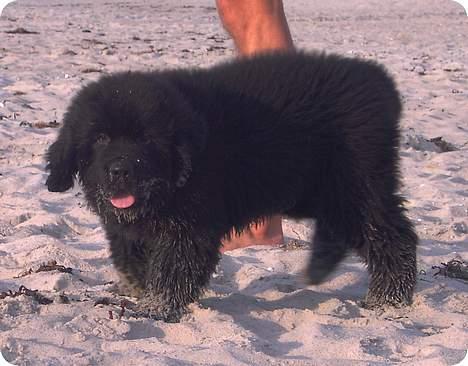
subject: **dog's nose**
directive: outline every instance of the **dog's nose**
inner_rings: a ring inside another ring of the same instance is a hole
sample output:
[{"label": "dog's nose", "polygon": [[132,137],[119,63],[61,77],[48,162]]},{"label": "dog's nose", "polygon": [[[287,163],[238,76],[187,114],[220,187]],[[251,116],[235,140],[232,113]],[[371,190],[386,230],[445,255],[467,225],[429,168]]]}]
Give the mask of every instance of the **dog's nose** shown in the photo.
[{"label": "dog's nose", "polygon": [[109,173],[111,180],[125,179],[128,178],[129,174],[129,168],[121,159],[110,164],[109,169]]}]

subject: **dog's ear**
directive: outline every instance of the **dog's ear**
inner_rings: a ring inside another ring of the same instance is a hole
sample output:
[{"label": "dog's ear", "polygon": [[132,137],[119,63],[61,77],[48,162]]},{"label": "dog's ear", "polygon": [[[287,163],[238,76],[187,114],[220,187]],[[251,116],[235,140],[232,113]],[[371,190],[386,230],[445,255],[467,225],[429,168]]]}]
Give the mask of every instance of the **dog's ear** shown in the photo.
[{"label": "dog's ear", "polygon": [[176,170],[175,185],[179,188],[184,186],[188,180],[192,172],[192,164],[197,157],[205,147],[208,133],[206,123],[197,121],[188,128],[178,132],[176,135],[175,144],[175,148],[178,161],[176,164]]},{"label": "dog's ear", "polygon": [[50,172],[46,182],[49,192],[63,192],[73,187],[74,183],[74,177],[77,172],[77,152],[73,142],[72,134],[69,126],[64,121],[64,125],[60,131],[57,140],[50,146],[46,155],[47,164],[45,169]]}]

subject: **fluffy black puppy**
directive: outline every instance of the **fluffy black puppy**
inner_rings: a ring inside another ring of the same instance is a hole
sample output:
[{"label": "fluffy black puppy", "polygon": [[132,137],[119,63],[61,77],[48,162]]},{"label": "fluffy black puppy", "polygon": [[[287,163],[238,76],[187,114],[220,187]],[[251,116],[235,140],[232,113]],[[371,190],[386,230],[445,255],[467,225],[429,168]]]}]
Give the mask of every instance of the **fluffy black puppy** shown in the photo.
[{"label": "fluffy black puppy", "polygon": [[74,98],[66,114],[57,140],[48,151],[48,190],[61,192],[71,188],[76,172],[90,206],[101,218],[110,243],[113,261],[127,282],[140,293],[139,308],[151,316],[169,321],[177,321],[188,304],[197,299],[218,264],[221,241],[233,227],[239,232],[253,221],[279,213],[297,218],[312,217],[317,220],[317,230],[307,272],[312,284],[321,283],[351,249],[356,250],[366,262],[370,275],[370,285],[366,300],[368,306],[405,305],[411,302],[416,275],[416,253],[417,238],[405,212],[399,190],[398,160],[400,101],[393,82],[382,67],[372,62],[321,54],[299,53],[275,53],[237,60],[206,69],[121,73],[104,77],[82,89]]}]

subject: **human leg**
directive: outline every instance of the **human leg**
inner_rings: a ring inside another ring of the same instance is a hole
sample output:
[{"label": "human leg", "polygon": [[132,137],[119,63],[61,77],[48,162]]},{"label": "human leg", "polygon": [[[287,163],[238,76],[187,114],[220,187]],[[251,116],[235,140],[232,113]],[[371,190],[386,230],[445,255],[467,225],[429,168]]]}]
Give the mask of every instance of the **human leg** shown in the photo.
[{"label": "human leg", "polygon": [[[257,53],[271,50],[292,49],[293,43],[281,0],[216,0],[217,7],[220,18],[224,27],[233,39],[239,54],[243,56],[249,56]],[[231,239],[223,241],[222,252],[253,245],[278,245],[283,243],[283,233],[281,223],[281,216],[273,216],[261,224],[253,224],[240,235],[232,235]]]},{"label": "human leg", "polygon": [[217,4],[218,12],[224,27],[233,39],[238,50],[242,56],[246,56],[265,51],[283,49],[293,49],[293,43],[281,0],[217,0]]}]

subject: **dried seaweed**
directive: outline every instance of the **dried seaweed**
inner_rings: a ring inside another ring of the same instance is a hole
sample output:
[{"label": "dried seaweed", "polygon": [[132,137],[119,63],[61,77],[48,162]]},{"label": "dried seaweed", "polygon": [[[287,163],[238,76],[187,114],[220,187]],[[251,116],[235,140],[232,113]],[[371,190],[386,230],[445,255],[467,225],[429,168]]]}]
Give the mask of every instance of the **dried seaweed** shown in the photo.
[{"label": "dried seaweed", "polygon": [[44,128],[57,128],[61,125],[55,120],[47,122],[37,122],[32,124],[32,127],[35,128],[41,129]]},{"label": "dried seaweed", "polygon": [[442,266],[433,266],[432,269],[438,269],[434,276],[442,275],[446,277],[455,278],[464,280],[468,280],[468,263],[457,259],[453,259],[447,263],[441,263]]},{"label": "dried seaweed", "polygon": [[[100,298],[95,301],[94,306],[101,305],[114,305],[120,307],[119,316],[118,314],[118,319],[122,319],[127,309],[134,310],[136,304],[130,301],[126,300],[119,300],[107,297],[102,297],[104,298]],[[109,319],[114,319],[113,316],[113,311],[109,309],[108,313],[109,315]]]},{"label": "dried seaweed", "polygon": [[14,292],[10,290],[6,292],[1,292],[0,295],[0,299],[4,299],[7,297],[13,297],[11,298],[17,297],[23,295],[32,297],[37,302],[42,305],[47,305],[53,302],[53,300],[49,299],[38,292],[38,290],[31,290],[27,288],[23,285],[21,285],[18,291]]},{"label": "dried seaweed", "polygon": [[19,278],[24,277],[33,273],[46,272],[53,271],[57,271],[65,273],[72,273],[72,268],[63,266],[64,265],[58,265],[56,261],[54,260],[49,261],[49,262],[41,264],[38,269],[34,270],[31,268],[21,273],[17,276],[14,278]]},{"label": "dried seaweed", "polygon": [[280,248],[286,251],[297,250],[304,249],[308,247],[308,244],[305,242],[298,240],[293,239],[280,246]]},{"label": "dried seaweed", "polygon": [[32,122],[24,121],[20,122],[20,126],[22,127],[39,128],[37,129],[48,128],[57,128],[61,125],[55,120],[54,121],[44,122],[41,121],[37,122]]}]

